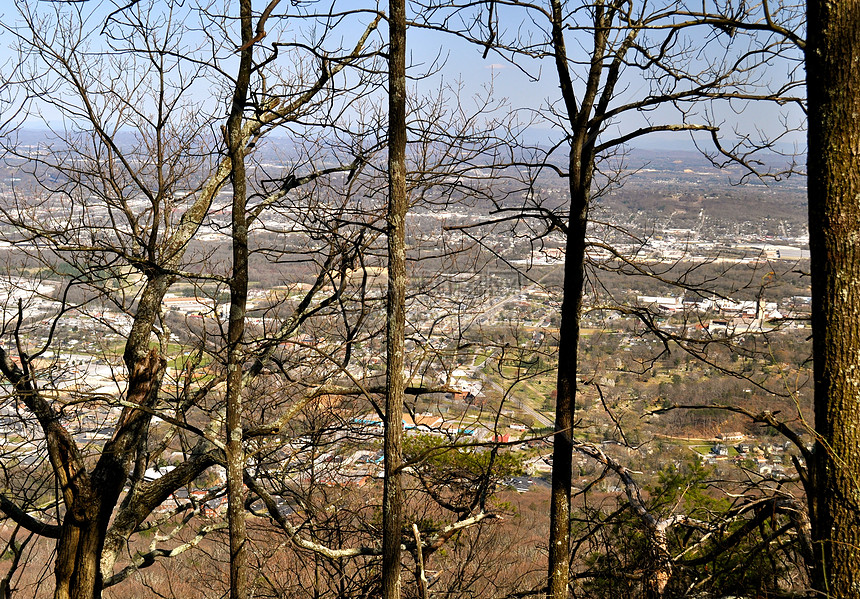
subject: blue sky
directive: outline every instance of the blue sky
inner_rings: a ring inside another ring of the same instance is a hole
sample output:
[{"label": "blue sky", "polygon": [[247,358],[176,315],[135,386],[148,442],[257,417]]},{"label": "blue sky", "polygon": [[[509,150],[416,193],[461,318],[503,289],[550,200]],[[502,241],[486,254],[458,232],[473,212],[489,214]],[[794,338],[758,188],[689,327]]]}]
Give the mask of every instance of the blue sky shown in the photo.
[{"label": "blue sky", "polygon": [[[474,94],[491,85],[495,98],[506,98],[510,108],[525,111],[544,109],[559,98],[558,84],[552,62],[548,60],[523,63],[529,74],[505,61],[503,57],[491,52],[486,58],[482,57],[483,48],[469,44],[452,36],[420,29],[412,29],[407,44],[416,75],[439,55],[444,65],[434,76],[417,84],[418,89],[429,92],[444,84],[463,83],[465,95]],[[783,130],[785,119],[794,127],[803,121],[800,113],[765,102],[747,102],[719,108],[715,116],[728,139],[735,139],[735,131],[742,135],[761,131],[771,137]],[[689,133],[675,134],[661,133],[637,140],[635,146],[645,148],[690,148]],[[341,37],[349,46],[370,17],[365,15],[357,19],[346,20],[333,37]],[[560,134],[545,122],[538,122],[524,134],[527,141],[534,142],[557,139]],[[625,90],[622,97],[629,99],[648,91],[645,85],[634,78],[628,78],[621,87]],[[500,26],[507,32],[528,22],[522,14],[507,11]],[[771,78],[778,83],[788,67],[775,60],[760,77]],[[678,122],[677,113],[671,110],[658,110],[647,115],[655,122]],[[781,149],[785,150],[795,145],[802,149],[805,142],[803,132],[796,132],[782,140]],[[644,120],[636,115],[618,121],[618,131],[626,131],[643,125]],[[93,10],[96,15],[107,13],[111,6],[110,2],[99,5],[91,0],[84,10]],[[13,54],[8,48],[11,38],[7,30],[2,36],[6,60],[12,60]],[[6,8],[2,17],[7,24],[14,20],[14,9]],[[342,2],[335,5],[338,9],[355,8],[359,2]],[[569,46],[572,57],[577,50],[576,40],[571,33]],[[48,120],[55,120],[49,107],[42,112]],[[288,27],[281,36],[296,33]],[[384,25],[380,28],[379,37],[385,37]],[[38,122],[31,118],[27,124],[37,126]],[[163,8],[167,4],[156,2],[154,6]],[[373,9],[374,3],[367,3],[368,8]],[[717,42],[716,51],[722,51]]]}]

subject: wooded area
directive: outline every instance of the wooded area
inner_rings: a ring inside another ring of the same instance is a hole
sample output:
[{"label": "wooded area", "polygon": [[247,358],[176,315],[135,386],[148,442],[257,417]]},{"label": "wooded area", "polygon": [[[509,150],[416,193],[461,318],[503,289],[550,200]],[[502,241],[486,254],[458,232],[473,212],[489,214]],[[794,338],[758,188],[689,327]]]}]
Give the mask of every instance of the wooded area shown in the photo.
[{"label": "wooded area", "polygon": [[[5,298],[0,354],[3,378],[0,597],[204,596],[223,597],[583,597],[860,596],[858,392],[854,372],[860,357],[857,281],[860,37],[858,2],[793,4],[482,0],[373,3],[108,1],[46,2],[32,0],[5,15],[1,34],[10,48],[2,79],[4,179],[0,212]],[[671,226],[674,215],[624,214],[623,185],[657,164],[637,161],[632,145],[665,133],[692,141],[706,165],[677,170],[654,194],[710,173],[728,173],[737,186],[768,183],[750,194],[789,194],[781,184],[808,176],[808,248],[790,246],[790,234],[729,251],[705,238],[707,193],[689,227]],[[450,73],[464,57],[516,74],[546,97],[524,106],[498,96],[494,80],[453,84]],[[806,127],[809,161],[785,145]],[[743,114],[763,107],[774,122],[750,124]],[[538,478],[546,472],[546,489],[519,494]]]}]

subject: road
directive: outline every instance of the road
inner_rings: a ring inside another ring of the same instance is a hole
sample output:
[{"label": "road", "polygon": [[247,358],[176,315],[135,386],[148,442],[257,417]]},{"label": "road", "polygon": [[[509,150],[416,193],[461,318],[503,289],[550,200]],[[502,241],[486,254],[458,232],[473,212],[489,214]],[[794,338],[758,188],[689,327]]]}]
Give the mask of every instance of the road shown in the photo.
[{"label": "road", "polygon": [[[507,302],[511,301],[520,295],[528,292],[529,287],[523,287],[505,296],[475,316],[471,323],[476,323],[481,318],[491,321]],[[535,409],[524,400],[514,397],[514,403],[523,413],[531,417],[542,427],[554,427],[554,421]],[[480,371],[492,358],[498,350],[496,350],[481,364],[476,366],[475,361],[467,370],[473,378],[480,378],[486,384],[504,396],[505,390]],[[540,392],[529,384],[524,383],[536,396],[540,396]]]},{"label": "road", "polygon": [[[533,408],[525,401],[519,398],[514,394],[513,400],[515,405],[519,409],[525,414],[530,416],[542,427],[554,427],[554,422],[549,418]],[[487,385],[497,391],[504,397],[505,390],[499,385],[482,372],[474,374],[479,377]],[[535,394],[539,392],[527,384]]]}]

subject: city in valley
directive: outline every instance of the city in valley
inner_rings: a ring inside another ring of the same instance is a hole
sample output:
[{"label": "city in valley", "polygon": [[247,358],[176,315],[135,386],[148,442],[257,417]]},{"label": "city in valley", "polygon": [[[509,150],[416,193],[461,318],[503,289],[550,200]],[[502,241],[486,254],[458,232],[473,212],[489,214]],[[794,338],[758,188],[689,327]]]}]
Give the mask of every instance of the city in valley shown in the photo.
[{"label": "city in valley", "polygon": [[[695,152],[674,151],[654,156],[632,153],[644,165],[628,173],[623,188],[608,188],[591,209],[573,437],[587,449],[574,455],[576,504],[620,506],[630,490],[608,465],[622,465],[655,498],[671,481],[710,498],[697,500],[707,509],[752,487],[796,494],[801,452],[766,420],[775,417],[809,445],[810,402],[808,238],[803,177],[769,185],[735,185],[742,172],[717,169]],[[482,484],[501,515],[496,535],[526,530],[503,546],[532,543],[546,524],[528,524],[547,508],[556,392],[556,364],[565,250],[565,235],[533,209],[564,213],[565,182],[544,173],[528,191],[501,177],[480,184],[501,190],[492,200],[480,195],[416,200],[409,213],[409,290],[405,361],[407,404],[403,421],[410,488],[425,488],[444,505],[456,505]],[[295,526],[325,526],[307,516],[311,504],[349,505],[353,518],[361,518],[361,499],[379,493],[383,455],[379,390],[385,381],[385,297],[387,276],[376,213],[366,199],[332,197],[315,205],[296,203],[263,213],[251,226],[252,251],[246,323],[248,384],[245,411],[248,468]],[[5,339],[25,355],[41,394],[51,398],[75,442],[94,460],[111,439],[127,399],[123,349],[132,327],[143,275],[113,258],[134,253],[130,228],[112,221],[112,208],[93,204],[77,218],[66,197],[27,196],[27,178],[11,163],[4,168],[4,210],[49,229],[79,226],[77,250],[5,221],[0,252],[6,266],[0,297]],[[223,191],[190,244],[188,256],[163,300],[151,344],[168,360],[138,479],[156,482],[196,455],[200,438],[214,443],[223,434],[224,342],[229,306],[230,193]],[[13,487],[48,466],[43,432],[6,382],[8,392],[0,410],[0,436],[6,473]],[[198,522],[218,521],[225,508],[225,468],[215,463],[165,498],[149,518],[155,530],[183,514],[195,514]],[[30,498],[33,513],[50,510],[52,490],[36,484]],[[121,209],[145,214],[148,200],[140,197]],[[267,508],[257,500],[250,512],[262,518]],[[152,537],[152,546],[172,538],[163,531]],[[205,545],[204,535],[178,538]],[[497,219],[521,208],[522,218]],[[673,494],[679,506],[694,495]],[[21,368],[20,354],[10,351],[12,363]],[[541,577],[537,565],[523,580]],[[177,212],[194,198],[177,199]],[[435,576],[448,568],[440,556]]]}]

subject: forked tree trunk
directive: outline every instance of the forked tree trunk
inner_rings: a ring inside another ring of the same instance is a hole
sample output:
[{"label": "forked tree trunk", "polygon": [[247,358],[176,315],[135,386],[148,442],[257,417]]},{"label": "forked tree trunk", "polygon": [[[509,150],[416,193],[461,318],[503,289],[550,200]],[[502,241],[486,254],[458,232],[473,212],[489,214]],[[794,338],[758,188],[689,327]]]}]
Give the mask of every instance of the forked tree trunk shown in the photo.
[{"label": "forked tree trunk", "polygon": [[101,550],[104,543],[105,531],[98,521],[99,503],[92,497],[83,497],[68,509],[63,522],[61,536],[57,546],[55,569],[56,580],[55,599],[99,599],[102,591],[102,577],[100,569]]},{"label": "forked tree trunk", "polygon": [[[101,559],[111,515],[118,501],[127,476],[134,450],[134,445],[151,420],[149,414],[143,411],[126,408],[121,416],[112,439],[107,442],[96,466],[89,472],[82,468],[72,472],[63,491],[66,509],[57,546],[55,562],[55,599],[97,599],[101,597],[103,586]],[[166,364],[154,348],[142,358],[130,358],[128,401],[137,405],[150,405],[156,396]],[[71,438],[57,431],[53,442],[61,446],[71,442]],[[71,469],[72,459],[60,460],[54,458],[58,463],[53,469]],[[128,356],[139,355],[139,352],[129,351]],[[72,448],[68,448],[68,456],[74,455]],[[161,286],[153,283],[147,289]]]},{"label": "forked tree trunk", "polygon": [[584,291],[587,225],[596,152],[594,144],[600,125],[589,123],[598,98],[611,97],[615,82],[613,77],[608,77],[602,90],[601,85],[609,30],[612,17],[608,15],[602,2],[595,3],[593,42],[589,70],[582,96],[578,98],[573,85],[564,37],[565,23],[564,7],[562,0],[551,0],[552,45],[557,74],[570,131],[568,165],[570,208],[567,224],[563,292],[559,338],[556,414],[553,455],[548,572],[548,596],[552,599],[566,599],[569,593],[570,529],[570,510],[572,479],[573,432],[575,421],[576,387],[580,330]]}]

